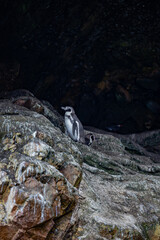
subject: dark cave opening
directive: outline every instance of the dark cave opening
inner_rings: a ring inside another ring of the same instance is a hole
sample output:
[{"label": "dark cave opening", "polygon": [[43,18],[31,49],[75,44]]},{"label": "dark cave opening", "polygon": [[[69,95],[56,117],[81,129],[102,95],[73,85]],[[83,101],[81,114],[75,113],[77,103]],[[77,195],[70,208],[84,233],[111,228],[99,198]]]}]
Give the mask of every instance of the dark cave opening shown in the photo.
[{"label": "dark cave opening", "polygon": [[126,134],[128,133],[141,132],[160,128],[160,99],[159,95],[160,87],[160,45],[159,41],[160,25],[160,6],[155,2],[134,0],[130,3],[127,1],[89,1],[76,3],[73,1],[53,1],[49,0],[45,1],[39,0],[34,1],[28,0],[22,2],[17,0],[11,2],[2,0],[0,4],[0,30],[1,34],[0,45],[0,91],[9,91],[20,88],[29,89],[37,98],[47,100],[62,114],[60,107],[64,105],[69,105],[74,107],[77,114],[84,125],[92,126],[106,130],[114,131]]}]

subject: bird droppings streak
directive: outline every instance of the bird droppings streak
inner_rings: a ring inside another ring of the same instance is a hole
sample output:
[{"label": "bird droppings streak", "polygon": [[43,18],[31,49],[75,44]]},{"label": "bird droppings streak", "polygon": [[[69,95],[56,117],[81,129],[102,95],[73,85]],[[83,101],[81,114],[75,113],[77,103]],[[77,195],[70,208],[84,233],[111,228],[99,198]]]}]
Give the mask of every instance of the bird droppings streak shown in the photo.
[{"label": "bird droppings streak", "polygon": [[55,211],[56,217],[60,215],[61,203],[61,202],[60,198],[57,199],[56,197],[56,201],[57,203],[55,207]]},{"label": "bird droppings streak", "polygon": [[[27,200],[27,202],[34,200],[33,213],[34,215],[38,215],[36,213],[37,209],[39,209],[38,207],[39,205],[41,209],[40,216],[41,214],[40,221],[41,222],[43,222],[45,218],[45,209],[47,202],[45,199],[45,198],[46,197],[39,193],[35,193],[37,194],[31,194]],[[19,191],[17,187],[12,187],[12,188],[9,195],[5,206],[6,210],[6,218],[10,219],[12,210],[16,208],[14,207],[19,205],[16,204],[15,198],[19,193]],[[19,210],[17,206],[17,212],[16,210],[15,216],[19,216],[18,215],[20,212],[22,216],[23,215],[23,211],[26,205],[23,205]],[[22,189],[21,192],[23,192]]]},{"label": "bird droppings streak", "polygon": [[12,187],[10,191],[9,196],[8,195],[7,201],[5,205],[6,211],[6,220],[7,218],[10,219],[10,215],[14,206],[16,205],[15,198],[17,191],[17,187]]},{"label": "bird droppings streak", "polygon": [[2,124],[2,129],[4,129],[4,130],[7,134],[10,133],[11,125],[12,125],[11,121],[8,116],[5,116],[5,118]]},{"label": "bird droppings streak", "polygon": [[25,180],[25,176],[26,170],[25,172],[26,165],[27,163],[23,161],[24,162],[21,162],[17,171],[18,171],[18,180],[19,184],[23,183]]},{"label": "bird droppings streak", "polygon": [[34,199],[34,216],[36,213],[36,209],[38,206],[39,204],[41,208],[41,221],[45,220],[44,219],[45,208],[46,202],[45,198],[42,194],[38,193],[34,195],[31,195],[29,199],[29,200]]}]

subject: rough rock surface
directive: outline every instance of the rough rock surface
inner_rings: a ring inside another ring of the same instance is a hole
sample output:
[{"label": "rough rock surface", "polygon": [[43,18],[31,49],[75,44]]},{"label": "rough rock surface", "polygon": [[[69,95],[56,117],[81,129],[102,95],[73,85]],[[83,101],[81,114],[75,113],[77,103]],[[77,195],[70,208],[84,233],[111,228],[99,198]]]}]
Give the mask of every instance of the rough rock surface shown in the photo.
[{"label": "rough rock surface", "polygon": [[[61,221],[56,228],[56,219],[60,218],[62,220],[68,216],[69,220],[72,216],[72,212],[78,200],[78,193],[77,188],[81,179],[81,153],[75,144],[62,133],[60,129],[56,127],[44,116],[36,112],[28,110],[27,108],[14,104],[9,100],[2,100],[0,103],[0,133],[1,137],[0,146],[0,208],[0,240],[19,239],[36,239],[40,240],[47,239],[54,239],[53,237],[49,237],[49,233],[55,235],[54,232],[56,232],[56,239],[61,239],[65,237],[66,231],[70,226],[68,225],[61,226]],[[71,169],[70,174],[67,172]]]},{"label": "rough rock surface", "polygon": [[112,136],[100,134],[96,134],[97,142],[93,144],[91,149],[82,145],[81,150],[84,156],[83,173],[82,179],[79,190],[81,197],[79,205],[79,227],[75,235],[75,239],[97,239],[150,239],[160,239],[159,225],[160,211],[160,203],[159,199],[160,189],[160,164],[153,163],[151,159],[145,156],[128,154],[120,140]]},{"label": "rough rock surface", "polygon": [[113,124],[119,124],[123,125],[119,130],[120,133],[127,133],[142,132],[148,130],[154,130],[160,128],[160,43],[159,39],[160,31],[160,6],[159,1],[140,0],[134,0],[130,1],[124,0],[103,0],[85,1],[63,0],[59,1],[55,0],[26,0],[22,1],[18,0],[10,1],[0,0],[0,87],[1,91],[12,90],[16,88],[26,88],[35,93],[39,98],[43,98],[49,101],[58,109],[63,105],[72,105],[75,109],[83,124],[95,126],[105,130]]},{"label": "rough rock surface", "polygon": [[[11,95],[0,101],[0,240],[54,240],[73,239],[71,240],[84,239],[93,240],[112,239],[119,240],[123,239],[145,240],[149,239],[156,240],[160,239],[160,202],[159,198],[160,192],[160,164],[154,162],[152,158],[135,151],[126,151],[128,150],[121,140],[113,136],[105,134],[95,133],[96,140],[91,146],[75,143],[62,132],[63,128],[60,117],[53,110],[49,103],[41,102],[35,98],[32,94],[15,96]],[[47,109],[44,111],[38,111],[43,108]],[[27,101],[33,104],[26,104]]]}]

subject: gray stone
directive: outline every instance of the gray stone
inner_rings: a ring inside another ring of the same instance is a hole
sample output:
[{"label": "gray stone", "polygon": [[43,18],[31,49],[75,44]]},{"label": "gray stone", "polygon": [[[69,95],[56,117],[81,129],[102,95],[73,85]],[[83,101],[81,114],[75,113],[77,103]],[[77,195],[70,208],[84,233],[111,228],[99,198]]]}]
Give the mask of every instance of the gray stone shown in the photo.
[{"label": "gray stone", "polygon": [[[9,240],[15,238],[52,240],[71,239],[86,239],[90,240],[113,239],[117,240],[124,239],[159,239],[160,225],[159,226],[160,213],[160,163],[155,163],[148,151],[144,152],[127,151],[127,149],[131,150],[127,141],[105,133],[94,133],[96,140],[90,147],[73,141],[67,136],[47,118],[41,114],[30,110],[22,106],[15,105],[8,100],[2,100],[0,104],[0,201],[0,238]],[[148,143],[153,142],[151,135],[134,135],[125,137],[131,142],[136,139],[140,139],[134,147],[140,146],[144,148],[146,140],[150,136]],[[42,227],[40,230],[39,225],[40,223]],[[153,137],[157,132],[153,132]],[[69,234],[73,238],[68,238]],[[158,137],[155,142],[157,145]]]}]

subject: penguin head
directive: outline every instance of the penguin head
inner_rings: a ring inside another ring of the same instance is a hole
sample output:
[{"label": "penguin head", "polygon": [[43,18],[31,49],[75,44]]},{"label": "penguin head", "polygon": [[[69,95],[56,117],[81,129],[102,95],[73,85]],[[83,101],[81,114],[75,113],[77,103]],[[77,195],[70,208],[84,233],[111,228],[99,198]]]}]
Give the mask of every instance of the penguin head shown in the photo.
[{"label": "penguin head", "polygon": [[93,142],[94,140],[95,142],[95,136],[91,133],[89,133],[85,135],[85,142],[88,146],[92,144]]},{"label": "penguin head", "polygon": [[72,107],[69,106],[63,107],[60,108],[64,110],[66,115],[70,115],[71,113],[75,113],[74,109]]}]

